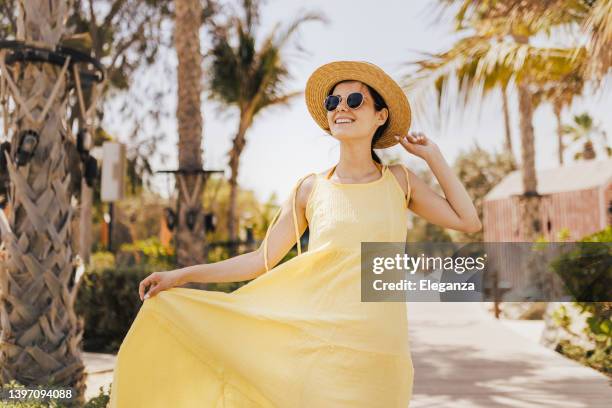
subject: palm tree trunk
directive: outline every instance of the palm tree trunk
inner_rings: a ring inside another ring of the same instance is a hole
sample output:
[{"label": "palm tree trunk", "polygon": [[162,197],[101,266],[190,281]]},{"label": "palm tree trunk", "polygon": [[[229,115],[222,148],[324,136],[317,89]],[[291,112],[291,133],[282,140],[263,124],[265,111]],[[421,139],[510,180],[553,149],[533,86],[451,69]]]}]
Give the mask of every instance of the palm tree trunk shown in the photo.
[{"label": "palm tree trunk", "polygon": [[553,107],[554,112],[556,119],[556,129],[558,141],[558,160],[560,165],[563,165],[563,156],[564,152],[563,137],[562,127],[561,112],[561,106],[555,103]]},{"label": "palm tree trunk", "polygon": [[[519,210],[521,227],[521,237],[523,241],[534,241],[541,230],[540,210],[539,209],[540,197],[537,191],[537,181],[535,165],[535,149],[534,145],[535,139],[533,125],[533,111],[532,94],[528,85],[530,80],[529,76],[525,76],[518,81],[517,85],[518,91],[521,138],[522,180],[523,186],[523,193],[519,199],[520,206]],[[528,44],[528,37],[521,35],[513,34],[513,38],[517,43],[524,44]]]},{"label": "palm tree trunk", "polygon": [[[63,124],[67,117],[66,103],[69,91],[60,67],[45,63],[26,62],[7,67],[2,74],[11,76],[23,101],[28,101],[28,107],[17,101],[9,119],[14,131],[11,142],[12,148],[7,158],[10,181],[9,217],[0,214],[2,238],[8,248],[8,256],[0,274],[0,321],[2,325],[0,340],[0,382],[5,383],[13,379],[23,384],[32,386],[50,383],[57,386],[73,388],[77,396],[73,402],[78,406],[84,405],[85,375],[80,350],[83,327],[82,319],[76,316],[73,308],[79,283],[75,281],[76,266],[72,232],[73,217],[76,211],[72,203],[73,193],[67,159],[67,132]],[[54,48],[65,30],[64,23],[69,7],[68,2],[61,0],[21,0],[19,4],[19,19],[17,25],[17,38],[30,42],[35,41]],[[16,166],[17,148],[24,130],[35,131],[40,139],[28,164]],[[56,83],[61,86],[47,114],[36,123]]]},{"label": "palm tree trunk", "polygon": [[[204,252],[205,239],[202,210],[201,195],[205,178],[196,172],[203,169],[202,146],[203,119],[201,109],[202,71],[201,65],[202,59],[200,48],[199,30],[201,26],[201,17],[202,11],[200,2],[196,0],[175,0],[175,31],[174,38],[178,61],[178,93],[177,116],[179,139],[178,147],[179,163],[179,171],[193,171],[193,173],[177,173],[176,184],[178,191],[178,215],[179,219],[176,235],[176,244],[177,262],[180,267],[205,263]],[[195,221],[191,228],[187,225],[188,217]]]},{"label": "palm tree trunk", "polygon": [[596,153],[594,149],[593,142],[590,140],[586,140],[583,146],[582,157],[585,160],[594,160],[596,157]]},{"label": "palm tree trunk", "polygon": [[81,204],[79,224],[79,243],[78,247],[79,251],[79,255],[83,261],[84,264],[89,264],[91,252],[92,238],[92,218],[93,196],[93,189],[88,186],[84,178],[83,179],[81,185]]},{"label": "palm tree trunk", "polygon": [[[92,240],[92,211],[94,200],[94,187],[89,187],[84,176],[84,168],[82,173],[79,178],[80,180],[80,197],[79,226],[77,230],[78,250],[79,255],[85,265],[88,265],[90,260]],[[72,117],[69,123],[71,127],[74,121],[76,120],[80,129],[86,129],[91,132],[94,129],[87,129],[88,118],[85,117],[86,113],[82,112],[77,101],[72,107]],[[82,90],[84,101],[85,109],[93,103],[93,90],[91,86],[85,86]],[[98,58],[98,54],[94,52],[95,57]],[[95,137],[92,133],[91,137]],[[80,156],[77,160],[80,161]]]},{"label": "palm tree trunk", "polygon": [[508,99],[507,90],[506,86],[502,86],[501,90],[502,92],[502,104],[504,121],[505,137],[505,148],[507,152],[510,156],[513,163],[516,163],[513,150],[510,123],[510,119]]},{"label": "palm tree trunk", "polygon": [[230,159],[229,163],[231,172],[229,181],[230,187],[230,194],[228,206],[228,215],[227,226],[230,244],[230,256],[233,256],[237,254],[237,245],[234,245],[238,238],[237,224],[237,217],[236,213],[237,207],[237,199],[238,189],[237,180],[239,168],[240,157],[246,143],[245,135],[248,127],[245,120],[241,119],[238,132],[233,141],[232,148],[230,152]]},{"label": "palm tree trunk", "polygon": [[523,194],[520,198],[520,204],[521,234],[522,240],[529,242],[535,239],[541,230],[539,211],[539,196],[537,192],[537,182],[535,164],[534,132],[532,123],[533,119],[533,115],[532,96],[525,81],[518,84],[519,107],[520,117],[521,141],[522,171]]}]

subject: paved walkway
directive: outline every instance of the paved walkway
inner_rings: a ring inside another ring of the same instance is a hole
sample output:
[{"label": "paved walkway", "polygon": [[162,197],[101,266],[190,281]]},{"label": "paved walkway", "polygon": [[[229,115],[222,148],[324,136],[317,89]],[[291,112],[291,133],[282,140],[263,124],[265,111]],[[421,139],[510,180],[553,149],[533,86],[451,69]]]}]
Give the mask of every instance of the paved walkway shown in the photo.
[{"label": "paved walkway", "polygon": [[411,345],[415,370],[414,398],[409,408],[502,408],[612,408],[612,385],[608,377],[592,369],[583,366],[517,333],[485,312],[482,303],[452,303],[414,302],[408,304]]},{"label": "paved walkway", "polygon": [[[502,324],[484,310],[484,305],[479,303],[450,303],[417,302],[408,304],[411,345],[415,370],[414,396],[409,408],[612,408],[612,383],[605,375],[572,361],[537,343],[535,326],[522,335],[510,326],[524,326]],[[88,375],[87,399],[97,395],[100,385],[106,390],[111,382],[115,356],[95,353],[84,353]]]},{"label": "paved walkway", "polygon": [[99,389],[102,385],[104,391],[108,393],[110,383],[112,383],[113,371],[116,355],[110,354],[84,352],[83,357],[87,374],[87,386],[85,396],[87,401],[99,394]]}]

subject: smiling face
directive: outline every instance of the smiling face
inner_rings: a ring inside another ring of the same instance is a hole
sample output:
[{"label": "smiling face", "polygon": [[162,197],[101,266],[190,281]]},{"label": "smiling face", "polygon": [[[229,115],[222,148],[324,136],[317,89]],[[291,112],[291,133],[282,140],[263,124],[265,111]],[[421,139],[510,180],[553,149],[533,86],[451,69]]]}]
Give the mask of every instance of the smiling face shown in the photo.
[{"label": "smiling face", "polygon": [[[386,108],[376,111],[373,98],[369,91],[367,86],[358,81],[345,81],[337,84],[332,90],[331,94],[341,96],[342,100],[335,110],[327,113],[328,123],[332,136],[341,141],[363,139],[370,144],[375,132],[378,127],[385,123],[389,112]],[[347,106],[346,102],[348,95],[354,92],[361,92],[364,96],[364,100],[361,106],[356,109],[352,109]]]}]

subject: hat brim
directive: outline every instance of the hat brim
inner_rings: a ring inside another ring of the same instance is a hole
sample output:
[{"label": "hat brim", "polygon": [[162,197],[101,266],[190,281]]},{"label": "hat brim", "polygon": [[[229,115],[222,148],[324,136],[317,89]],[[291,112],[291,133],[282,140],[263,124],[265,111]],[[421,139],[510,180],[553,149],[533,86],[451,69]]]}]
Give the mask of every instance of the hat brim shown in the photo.
[{"label": "hat brim", "polygon": [[389,110],[388,125],[385,131],[373,147],[379,149],[390,147],[398,143],[394,135],[406,135],[410,127],[411,121],[411,109],[406,95],[397,83],[380,68],[371,63],[359,61],[336,61],[322,66],[313,72],[307,82],[305,92],[306,105],[315,122],[327,133],[331,134],[329,127],[324,101],[333,86],[339,82],[347,80],[356,80],[368,85],[377,91],[383,98]]}]

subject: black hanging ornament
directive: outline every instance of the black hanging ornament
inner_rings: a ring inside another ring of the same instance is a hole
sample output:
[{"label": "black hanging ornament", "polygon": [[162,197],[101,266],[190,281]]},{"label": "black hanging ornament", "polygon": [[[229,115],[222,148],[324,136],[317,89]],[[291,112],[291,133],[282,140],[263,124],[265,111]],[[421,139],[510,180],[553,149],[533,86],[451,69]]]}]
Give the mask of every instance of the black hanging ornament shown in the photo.
[{"label": "black hanging ornament", "polygon": [[83,156],[89,153],[91,149],[92,143],[92,138],[90,133],[85,129],[79,129],[77,136],[77,144],[76,142],[77,151]]},{"label": "black hanging ornament", "polygon": [[8,156],[10,153],[10,142],[6,141],[0,145],[0,210],[5,208],[8,201],[8,194],[10,181],[9,177],[7,159],[6,161],[5,152]]},{"label": "black hanging ornament", "polygon": [[10,149],[11,147],[10,142],[7,141],[0,144],[0,175],[8,174],[8,170],[7,161],[5,155],[5,150],[9,155],[10,153]]},{"label": "black hanging ornament", "polygon": [[189,229],[192,230],[194,229],[196,222],[197,213],[198,213],[197,209],[189,209],[186,213],[186,223]]},{"label": "black hanging ornament", "polygon": [[19,139],[19,145],[17,151],[16,162],[17,166],[25,165],[30,161],[33,156],[39,141],[39,134],[32,130],[25,130],[20,133]]},{"label": "black hanging ornament", "polygon": [[95,181],[98,176],[98,164],[96,159],[92,156],[87,153],[84,162],[84,174],[85,180],[88,186],[92,188]]},{"label": "black hanging ornament", "polygon": [[205,231],[208,232],[215,232],[217,222],[216,217],[214,213],[207,213],[205,214],[204,215],[204,221]]},{"label": "black hanging ornament", "polygon": [[253,227],[251,226],[245,228],[246,230],[246,242],[250,244],[254,242],[254,234]]},{"label": "black hanging ornament", "polygon": [[164,209],[164,216],[166,223],[167,226],[169,230],[173,230],[176,224],[176,214],[174,210],[168,207],[167,207],[165,208]]}]

